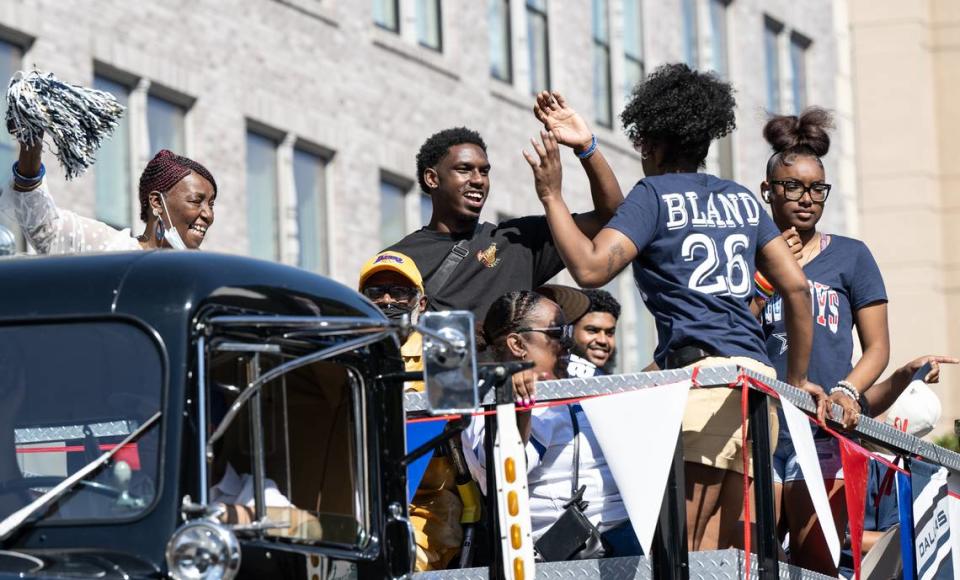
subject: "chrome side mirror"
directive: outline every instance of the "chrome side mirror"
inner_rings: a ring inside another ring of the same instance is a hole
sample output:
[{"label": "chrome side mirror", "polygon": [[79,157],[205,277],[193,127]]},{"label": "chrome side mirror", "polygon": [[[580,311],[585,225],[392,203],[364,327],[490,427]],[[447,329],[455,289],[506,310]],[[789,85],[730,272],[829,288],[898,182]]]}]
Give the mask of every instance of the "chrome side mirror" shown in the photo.
[{"label": "chrome side mirror", "polygon": [[474,412],[480,404],[477,382],[477,369],[473,313],[467,311],[425,312],[416,327],[423,336],[424,381],[428,408],[432,414],[449,414]]}]

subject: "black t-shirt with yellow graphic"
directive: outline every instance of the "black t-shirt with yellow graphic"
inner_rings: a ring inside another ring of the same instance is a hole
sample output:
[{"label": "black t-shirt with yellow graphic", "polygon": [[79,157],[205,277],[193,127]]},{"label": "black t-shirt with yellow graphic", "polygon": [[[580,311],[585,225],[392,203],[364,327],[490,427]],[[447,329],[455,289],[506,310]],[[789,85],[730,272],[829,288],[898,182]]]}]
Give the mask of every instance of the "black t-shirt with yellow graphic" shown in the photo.
[{"label": "black t-shirt with yellow graphic", "polygon": [[387,249],[403,253],[411,257],[417,265],[428,289],[432,276],[436,273],[455,244],[462,239],[470,239],[467,256],[462,260],[436,295],[428,295],[429,310],[468,310],[473,312],[479,326],[491,304],[500,296],[512,291],[533,289],[544,284],[565,267],[555,245],[544,216],[529,216],[509,220],[500,224],[482,223],[476,231],[463,235],[451,235],[423,228],[408,235]]}]

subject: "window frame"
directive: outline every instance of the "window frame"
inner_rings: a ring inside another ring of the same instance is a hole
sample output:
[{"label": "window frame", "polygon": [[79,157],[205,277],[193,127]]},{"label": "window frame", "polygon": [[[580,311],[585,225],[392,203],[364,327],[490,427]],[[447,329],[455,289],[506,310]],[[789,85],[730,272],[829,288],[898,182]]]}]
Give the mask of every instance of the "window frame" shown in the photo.
[{"label": "window frame", "polygon": [[[613,128],[613,90],[611,36],[610,0],[591,0],[591,34],[593,58],[593,85],[594,107],[594,119],[597,124],[608,129]],[[603,78],[597,78],[598,58],[604,59]],[[599,14],[603,20],[603,24],[598,27],[596,19]],[[604,31],[605,38],[600,38],[597,33],[599,29]]]},{"label": "window frame", "polygon": [[789,34],[789,53],[791,80],[791,92],[794,114],[798,115],[808,104],[809,81],[808,68],[809,51],[813,43],[812,39],[794,30]]},{"label": "window frame", "polygon": [[[551,90],[550,43],[549,22],[549,0],[542,0],[543,7],[534,4],[539,0],[525,0],[525,13],[527,28],[528,76],[529,88],[531,95],[536,95],[540,91]],[[538,77],[536,67],[534,66],[536,47],[533,41],[531,32],[533,19],[541,19],[543,27],[543,78],[545,86],[538,88],[534,77]]]},{"label": "window frame", "polygon": [[[372,540],[380,534],[380,521],[374,514],[376,503],[373,492],[377,478],[371,467],[369,451],[370,437],[367,417],[369,404],[364,376],[360,369],[346,361],[332,359],[317,362],[330,363],[341,367],[346,371],[351,403],[351,419],[354,425],[353,442],[356,452],[353,464],[356,486],[354,493],[354,505],[359,512],[357,522],[361,529],[356,543],[346,543],[320,539],[298,538],[266,534],[259,537],[259,541],[268,542],[280,549],[302,545],[314,546],[332,555],[352,555],[378,549],[378,544]],[[214,346],[221,337],[215,336],[197,343],[198,354],[204,362],[198,385],[205,395],[198,403],[198,411],[203,419],[202,426],[209,426],[209,432],[197,441],[201,445],[200,456],[207,466],[199,476],[199,484],[204,492],[201,497],[209,503],[208,492],[216,484],[211,477],[212,458],[208,458],[206,444],[213,433],[223,425],[211,422],[211,408],[209,404],[214,382],[208,372],[214,368],[214,358],[220,351]],[[253,439],[259,432],[260,440],[252,443],[258,444],[261,458],[266,447],[262,426],[255,428],[253,407],[259,402],[259,393],[246,402],[248,428]],[[260,390],[280,388],[286,389],[286,376],[299,368],[309,368],[309,364],[288,371],[261,385]],[[290,363],[303,356],[284,350],[282,346],[275,354],[279,364]],[[256,348],[266,345],[250,344],[250,351],[236,351],[234,359],[241,360],[246,356],[259,358],[261,354]],[[266,488],[266,473],[252,467],[251,476]],[[244,416],[238,413],[225,429],[237,426]],[[283,437],[290,437],[288,426]],[[251,446],[251,462],[255,455]],[[232,524],[222,524],[230,529]],[[258,510],[254,504],[254,514]]]},{"label": "window frame", "polygon": [[[293,175],[293,192],[296,203],[297,241],[298,241],[297,266],[322,275],[329,275],[331,268],[331,255],[329,231],[331,205],[330,200],[330,177],[329,173],[334,156],[333,152],[298,138],[293,144],[291,155],[291,168]],[[316,237],[322,241],[322,250],[319,255],[321,264],[319,269],[310,269],[303,265],[303,242],[301,232],[301,219],[300,190],[296,179],[297,171],[297,157],[298,153],[310,156],[320,164],[322,173],[322,199],[318,200],[317,206],[321,214],[317,222],[318,230]]]},{"label": "window frame", "polygon": [[[779,114],[783,106],[784,95],[782,90],[783,74],[781,63],[781,39],[785,29],[784,24],[764,13],[763,20],[763,42],[765,58],[764,64],[766,101],[765,105],[769,113]],[[775,73],[775,77],[771,78],[771,73]]]},{"label": "window frame", "polygon": [[[444,46],[443,21],[443,12],[441,0],[416,0],[415,21],[416,19],[417,44],[422,47],[439,53],[443,53]],[[424,16],[419,9],[420,2],[430,2],[435,5],[436,15],[436,27],[437,45],[433,46],[423,40],[420,34],[421,27],[425,26],[424,21]]]},{"label": "window frame", "polygon": [[[506,69],[505,76],[501,76],[495,73],[493,60],[491,57],[490,69],[490,73],[491,77],[505,83],[512,84],[514,80],[513,47],[512,37],[513,33],[513,25],[511,0],[487,0],[491,3],[488,6],[488,22],[489,30],[493,30],[495,24],[490,21],[492,16],[492,12],[489,7],[499,3],[499,8],[502,12],[502,28],[500,31],[503,36],[503,48],[505,49],[504,62]],[[493,51],[493,43],[488,31],[488,41],[491,47],[491,56]],[[500,27],[501,23],[499,21],[495,26]]]},{"label": "window frame", "polygon": [[392,33],[399,34],[401,33],[401,23],[402,19],[400,9],[401,7],[400,0],[374,0],[374,2],[381,3],[392,3],[393,7],[393,12],[395,19],[395,23],[392,27],[387,23],[379,21],[376,16],[376,12],[374,9],[373,17],[372,19],[375,26]]},{"label": "window frame", "polygon": [[0,327],[5,328],[14,327],[108,323],[126,325],[143,334],[156,349],[160,367],[160,376],[158,382],[160,388],[159,403],[160,419],[151,429],[158,428],[157,475],[153,501],[136,514],[126,518],[106,519],[79,518],[66,520],[36,521],[30,525],[39,528],[54,528],[84,526],[107,526],[126,525],[139,522],[151,516],[158,507],[165,492],[165,486],[170,484],[165,477],[168,463],[165,459],[168,448],[166,441],[170,418],[168,393],[172,385],[172,379],[167,346],[155,329],[139,318],[126,314],[111,314],[97,315],[71,314],[55,316],[42,316],[23,319],[11,319],[0,322]]},{"label": "window frame", "polygon": [[282,264],[283,254],[281,215],[282,204],[280,183],[281,175],[279,164],[281,147],[284,137],[283,133],[269,127],[248,119],[245,126],[244,145],[244,166],[245,170],[244,181],[245,212],[247,233],[246,239],[247,245],[246,252],[248,256],[255,257],[253,253],[252,238],[250,234],[251,216],[250,208],[249,173],[250,169],[248,144],[250,135],[254,135],[273,143],[273,174],[274,180],[272,194],[274,234],[273,238],[274,252],[270,258],[262,258]]}]

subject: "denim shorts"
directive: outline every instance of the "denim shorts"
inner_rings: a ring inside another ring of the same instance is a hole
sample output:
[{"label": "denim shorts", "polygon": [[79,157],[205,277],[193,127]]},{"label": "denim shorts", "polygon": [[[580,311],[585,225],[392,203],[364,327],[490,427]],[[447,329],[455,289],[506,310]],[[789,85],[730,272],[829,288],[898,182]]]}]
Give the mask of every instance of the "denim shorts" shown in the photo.
[{"label": "denim shorts", "polygon": [[[778,436],[777,447],[773,456],[774,482],[781,483],[795,481],[801,481],[805,479],[799,464],[794,446],[789,432],[782,428]],[[814,442],[819,460],[820,467],[824,480],[843,479],[843,474],[839,442],[833,437],[814,436]]]}]

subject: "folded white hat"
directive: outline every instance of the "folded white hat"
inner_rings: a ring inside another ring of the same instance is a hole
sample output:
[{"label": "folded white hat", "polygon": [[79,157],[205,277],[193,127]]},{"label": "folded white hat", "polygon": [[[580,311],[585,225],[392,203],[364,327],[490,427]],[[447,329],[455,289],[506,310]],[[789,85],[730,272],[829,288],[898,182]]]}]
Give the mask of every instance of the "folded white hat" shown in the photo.
[{"label": "folded white hat", "polygon": [[918,437],[922,437],[931,432],[938,422],[942,413],[942,408],[940,400],[930,387],[921,380],[917,379],[912,381],[888,410],[884,421],[888,424],[899,430]]}]

